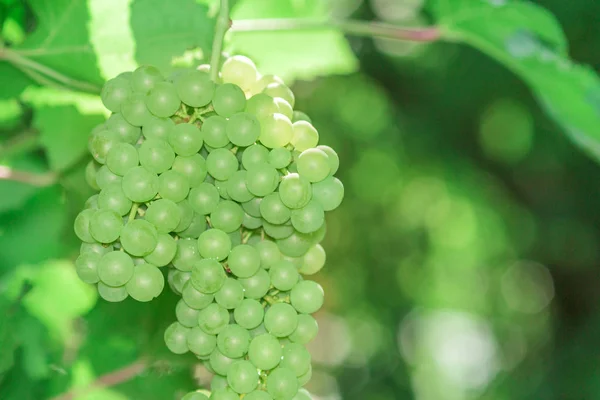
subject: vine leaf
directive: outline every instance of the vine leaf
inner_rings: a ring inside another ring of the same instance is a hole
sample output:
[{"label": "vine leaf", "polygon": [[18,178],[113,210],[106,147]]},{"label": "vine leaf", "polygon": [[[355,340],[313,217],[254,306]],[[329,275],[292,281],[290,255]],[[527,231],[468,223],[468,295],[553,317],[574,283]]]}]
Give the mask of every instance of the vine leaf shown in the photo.
[{"label": "vine leaf", "polygon": [[[348,74],[356,71],[358,67],[358,62],[342,32],[334,29],[325,29],[320,31],[288,32],[278,32],[276,36],[269,32],[237,32],[233,35],[229,48],[230,52],[248,55],[258,64],[262,72],[276,74],[287,80],[302,79],[311,79],[319,75],[336,74]],[[329,17],[325,2],[300,2],[292,0],[239,0],[232,10],[232,19],[291,18],[325,18]]]},{"label": "vine leaf", "polygon": [[466,43],[500,62],[526,82],[545,110],[562,127],[569,138],[598,161],[600,161],[600,79],[591,68],[574,63],[567,56],[567,47],[566,40],[558,23],[550,13],[530,2],[501,0],[438,0],[431,9],[437,16],[444,40]]},{"label": "vine leaf", "polygon": [[103,82],[97,63],[97,57],[91,44],[88,29],[89,12],[86,0],[29,0],[30,5],[36,16],[38,24],[36,30],[16,49],[21,51],[23,55],[72,78],[92,83],[99,84]]},{"label": "vine leaf", "polygon": [[164,71],[169,71],[174,57],[182,55],[186,50],[199,48],[206,54],[210,48],[214,34],[214,19],[209,18],[208,14],[209,10],[208,6],[199,3],[193,0],[135,0],[131,7],[131,27],[135,38],[136,46],[135,55],[137,61],[141,64],[152,64]]}]

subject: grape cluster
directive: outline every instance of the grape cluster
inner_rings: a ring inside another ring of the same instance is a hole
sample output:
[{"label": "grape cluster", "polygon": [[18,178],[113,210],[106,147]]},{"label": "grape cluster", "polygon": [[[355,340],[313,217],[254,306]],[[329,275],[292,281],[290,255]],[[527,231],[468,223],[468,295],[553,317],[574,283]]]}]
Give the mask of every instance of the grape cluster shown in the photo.
[{"label": "grape cluster", "polygon": [[[318,144],[319,135],[306,114],[294,110],[294,93],[273,75],[260,76],[249,58],[236,56],[224,60],[217,84],[210,79],[206,66],[178,72],[166,79],[155,67],[144,66],[108,81],[101,92],[102,101],[113,115],[90,133],[89,150],[93,157],[86,170],[87,180],[99,193],[91,197],[75,221],[74,230],[83,243],[76,264],[77,273],[84,282],[97,285],[100,297],[116,303],[130,297],[140,302],[150,301],[161,293],[166,283],[161,267],[166,267],[169,287],[181,297],[174,312],[177,320],[168,327],[164,335],[167,347],[176,354],[194,353],[215,375],[211,385],[213,400],[306,400],[311,397],[302,387],[311,377],[311,356],[304,346],[317,335],[318,326],[311,314],[319,310],[325,297],[321,285],[302,276],[315,274],[324,266],[326,255],[319,243],[325,235],[325,212],[339,207],[345,191],[341,182],[334,176],[340,163],[337,154],[329,147]],[[209,399],[204,393],[192,391],[184,400]]]}]

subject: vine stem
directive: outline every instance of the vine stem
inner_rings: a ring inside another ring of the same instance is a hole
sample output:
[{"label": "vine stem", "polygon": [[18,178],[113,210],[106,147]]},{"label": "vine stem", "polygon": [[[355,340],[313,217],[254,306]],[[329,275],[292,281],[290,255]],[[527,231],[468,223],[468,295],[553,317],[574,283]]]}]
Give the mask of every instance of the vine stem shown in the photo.
[{"label": "vine stem", "polygon": [[336,28],[350,35],[368,37],[377,37],[407,41],[426,42],[431,42],[436,41],[441,38],[441,33],[438,27],[406,28],[391,24],[367,21],[353,20],[336,20],[283,18],[285,19],[263,19],[237,20],[233,21],[231,28],[231,32],[262,32],[281,31],[318,30]]},{"label": "vine stem", "polygon": [[16,52],[6,48],[2,48],[0,51],[0,58],[9,62],[20,68],[24,68],[38,73],[45,77],[47,77],[61,83],[66,86],[83,91],[95,94],[100,94],[100,88],[95,85],[85,82],[76,80],[64,75],[53,69],[21,55]]},{"label": "vine stem", "polygon": [[50,186],[56,183],[58,179],[58,175],[53,172],[39,174],[23,171],[15,170],[9,167],[0,165],[0,180],[7,180],[19,182],[39,187],[45,187]]},{"label": "vine stem", "polygon": [[220,0],[220,9],[217,17],[215,29],[215,34],[213,42],[210,66],[210,71],[211,79],[216,82],[218,79],[218,72],[221,59],[221,55],[224,39],[227,32],[231,26],[232,22],[229,15],[229,0]]}]

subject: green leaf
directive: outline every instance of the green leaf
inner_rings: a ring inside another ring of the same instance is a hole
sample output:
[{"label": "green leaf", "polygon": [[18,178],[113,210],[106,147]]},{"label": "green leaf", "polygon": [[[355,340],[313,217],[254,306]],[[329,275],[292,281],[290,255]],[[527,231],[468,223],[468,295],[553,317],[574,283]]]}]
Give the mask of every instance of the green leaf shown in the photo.
[{"label": "green leaf", "polygon": [[87,152],[87,144],[89,133],[95,126],[103,122],[103,117],[99,115],[83,115],[73,106],[61,106],[59,107],[45,107],[36,110],[33,122],[34,127],[40,131],[40,140],[47,153],[51,169],[55,171],[65,170],[82,158]]},{"label": "green leaf", "polygon": [[103,81],[98,68],[96,56],[89,37],[88,22],[90,17],[86,0],[29,0],[30,6],[34,12],[37,19],[37,29],[17,48],[23,55],[72,78],[100,85]]},{"label": "green leaf", "polygon": [[[343,34],[339,30],[331,29],[325,29],[316,31],[292,32],[238,32],[233,35],[228,49],[231,53],[247,55],[256,62],[261,72],[275,74],[289,81],[297,79],[311,79],[317,76],[332,74],[347,74],[357,71],[358,63],[356,58]],[[300,2],[291,0],[240,0],[232,13],[232,19],[279,18],[324,18],[329,17],[325,2],[313,0]]]},{"label": "green leaf", "polygon": [[547,11],[531,3],[521,2],[506,2],[490,0],[474,2],[446,0],[436,8],[443,36],[446,40],[466,43],[494,58],[523,79],[552,118],[561,125],[570,139],[600,161],[600,79],[590,68],[576,64],[567,58],[565,40],[556,21]]},{"label": "green leaf", "polygon": [[183,55],[186,50],[198,48],[205,52],[210,48],[214,33],[214,20],[208,17],[208,6],[200,4],[193,0],[135,0],[131,7],[131,25],[136,43],[136,60],[141,64],[150,64],[156,66],[165,72],[169,72],[173,58]]},{"label": "green leaf", "polygon": [[[0,182],[0,213],[2,213],[20,208],[33,196],[40,191],[39,187],[15,181],[4,180]],[[9,167],[22,171],[37,173],[46,173],[47,169],[41,160],[31,156],[11,160]]]},{"label": "green leaf", "polygon": [[0,100],[11,99],[20,95],[29,85],[33,84],[33,81],[23,72],[14,66],[5,61],[0,61],[0,86],[3,88],[0,91]]}]

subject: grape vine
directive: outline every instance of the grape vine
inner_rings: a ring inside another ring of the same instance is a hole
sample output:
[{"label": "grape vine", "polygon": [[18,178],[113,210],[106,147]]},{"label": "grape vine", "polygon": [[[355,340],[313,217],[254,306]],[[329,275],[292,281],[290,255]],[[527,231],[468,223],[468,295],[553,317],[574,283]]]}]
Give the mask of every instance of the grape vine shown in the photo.
[{"label": "grape vine", "polygon": [[209,65],[182,71],[165,78],[158,69],[147,65],[107,81],[100,96],[113,115],[90,133],[89,150],[93,157],[86,170],[87,182],[100,193],[93,195],[75,220],[74,231],[83,243],[75,266],[82,281],[96,285],[100,296],[107,301],[120,302],[129,297],[145,303],[161,295],[167,281],[170,288],[181,297],[174,311],[174,321],[164,332],[165,345],[175,354],[193,353],[214,375],[209,391],[195,391],[184,396],[184,400],[269,399],[306,399],[311,397],[302,387],[311,379],[311,355],[304,346],[316,336],[319,327],[312,315],[322,307],[325,293],[319,284],[302,276],[315,274],[324,266],[326,255],[319,243],[325,235],[325,213],[339,207],[345,191],[341,182],[334,177],[340,161],[332,148],[318,144],[319,135],[306,114],[294,110],[294,94],[277,76],[259,74],[251,59],[234,55],[223,62],[215,83],[211,78]]}]

